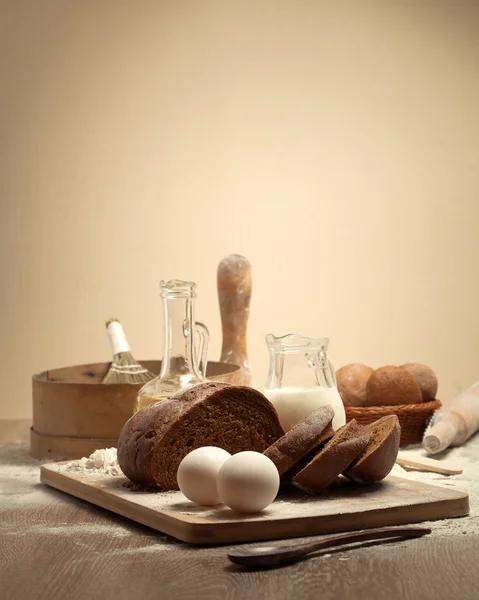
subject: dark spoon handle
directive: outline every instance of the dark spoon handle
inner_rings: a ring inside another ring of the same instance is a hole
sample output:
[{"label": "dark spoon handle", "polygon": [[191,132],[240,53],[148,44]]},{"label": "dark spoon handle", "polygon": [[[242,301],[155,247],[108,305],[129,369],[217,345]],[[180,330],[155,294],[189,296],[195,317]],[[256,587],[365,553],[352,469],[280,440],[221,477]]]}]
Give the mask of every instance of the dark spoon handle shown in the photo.
[{"label": "dark spoon handle", "polygon": [[320,541],[311,543],[301,543],[284,547],[265,546],[263,551],[260,547],[244,548],[228,553],[228,557],[232,562],[246,566],[272,566],[289,563],[311,553],[319,550],[351,544],[359,542],[393,538],[397,537],[406,538],[420,537],[431,532],[430,528],[418,527],[386,527],[342,534],[324,538]]},{"label": "dark spoon handle", "polygon": [[386,527],[343,534],[335,536],[331,536],[321,541],[303,545],[302,549],[308,553],[323,549],[345,545],[363,541],[370,541],[380,539],[385,539],[395,537],[403,537],[412,538],[421,536],[431,532],[430,528],[416,527],[395,527],[397,528]]}]

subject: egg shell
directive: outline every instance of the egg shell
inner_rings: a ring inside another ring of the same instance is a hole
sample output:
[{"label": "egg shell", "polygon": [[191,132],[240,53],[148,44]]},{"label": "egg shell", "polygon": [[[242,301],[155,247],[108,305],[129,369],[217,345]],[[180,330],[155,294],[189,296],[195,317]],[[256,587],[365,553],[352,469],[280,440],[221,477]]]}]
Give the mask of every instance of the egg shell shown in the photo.
[{"label": "egg shell", "polygon": [[203,506],[213,506],[221,503],[217,487],[217,479],[218,473],[223,464],[231,457],[231,454],[220,448],[210,446],[206,446],[195,449],[184,457],[179,466],[177,474],[177,479],[178,485],[182,493],[191,501]]},{"label": "egg shell", "polygon": [[261,453],[250,451],[244,451],[234,455],[225,462],[219,471],[217,480],[218,490],[221,501],[233,510],[242,513],[252,513],[259,512],[271,504],[277,496],[280,483],[280,478],[277,468],[271,460]]}]

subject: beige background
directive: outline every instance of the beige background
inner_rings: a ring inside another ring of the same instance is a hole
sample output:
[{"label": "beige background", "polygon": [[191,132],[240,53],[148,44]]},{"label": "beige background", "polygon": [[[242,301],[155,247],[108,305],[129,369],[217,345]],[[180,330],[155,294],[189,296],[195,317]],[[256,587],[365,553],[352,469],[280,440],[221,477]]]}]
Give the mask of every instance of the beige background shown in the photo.
[{"label": "beige background", "polygon": [[161,355],[161,320],[157,283],[160,278],[191,278],[199,284],[197,315],[212,329],[212,358],[218,359],[221,343],[215,279],[217,262],[230,251],[246,254],[254,268],[254,289],[248,344],[257,387],[263,385],[267,368],[264,334],[293,332],[329,336],[335,365],[359,360],[376,366],[419,360],[433,366],[440,376],[440,397],[447,399],[479,377],[479,2],[446,0],[254,1],[1,0],[1,66],[0,115],[1,374],[0,417],[30,416],[30,374],[48,368],[110,358],[103,322],[113,314],[123,321],[135,354],[143,358]]}]

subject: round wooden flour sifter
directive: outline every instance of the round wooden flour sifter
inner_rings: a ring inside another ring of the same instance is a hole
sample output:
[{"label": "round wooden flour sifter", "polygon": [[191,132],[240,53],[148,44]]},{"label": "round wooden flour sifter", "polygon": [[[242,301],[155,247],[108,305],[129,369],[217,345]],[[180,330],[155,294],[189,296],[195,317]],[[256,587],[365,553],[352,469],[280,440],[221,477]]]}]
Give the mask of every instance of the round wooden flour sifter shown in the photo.
[{"label": "round wooden flour sifter", "polygon": [[[96,363],[49,370],[33,376],[33,426],[31,432],[31,455],[37,458],[74,459],[89,455],[97,449],[116,446],[119,435],[124,424],[133,413],[137,393],[143,384],[103,384],[102,382],[112,363]],[[249,385],[251,377],[246,348],[246,334],[251,294],[251,266],[245,257],[234,254],[225,258],[219,263],[217,277],[218,294],[223,334],[223,343],[220,362],[208,361],[206,376],[211,380],[239,385]],[[160,373],[161,361],[139,361],[145,368],[154,373]]]},{"label": "round wooden flour sifter", "polygon": [[[97,449],[116,446],[119,435],[124,424],[133,413],[136,396],[142,384],[105,384],[101,383],[111,363],[96,363],[62,368],[46,371],[32,377],[33,399],[33,426],[31,432],[31,455],[37,458],[72,459],[87,456]],[[207,377],[212,380],[240,385],[247,384],[249,375],[242,367],[222,362],[209,361],[207,368]],[[162,361],[140,361],[146,368],[155,373],[160,371]]]}]

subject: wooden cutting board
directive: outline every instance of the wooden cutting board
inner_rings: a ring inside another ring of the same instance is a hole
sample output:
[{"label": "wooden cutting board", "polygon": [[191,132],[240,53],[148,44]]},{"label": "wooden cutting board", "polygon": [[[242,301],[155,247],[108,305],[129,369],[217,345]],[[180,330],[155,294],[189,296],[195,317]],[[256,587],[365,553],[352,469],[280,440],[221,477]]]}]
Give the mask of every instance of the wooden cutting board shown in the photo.
[{"label": "wooden cutting board", "polygon": [[212,508],[199,507],[188,501],[179,491],[162,493],[133,491],[123,485],[128,481],[122,476],[79,476],[72,472],[65,472],[62,467],[66,463],[55,463],[41,467],[41,481],[45,484],[186,542],[194,544],[214,544],[288,538],[323,534],[465,516],[469,513],[468,493],[391,476],[381,483],[367,486],[359,486],[343,478],[323,496],[311,497],[294,488],[282,493],[270,507],[258,515],[240,515],[223,506]]}]

